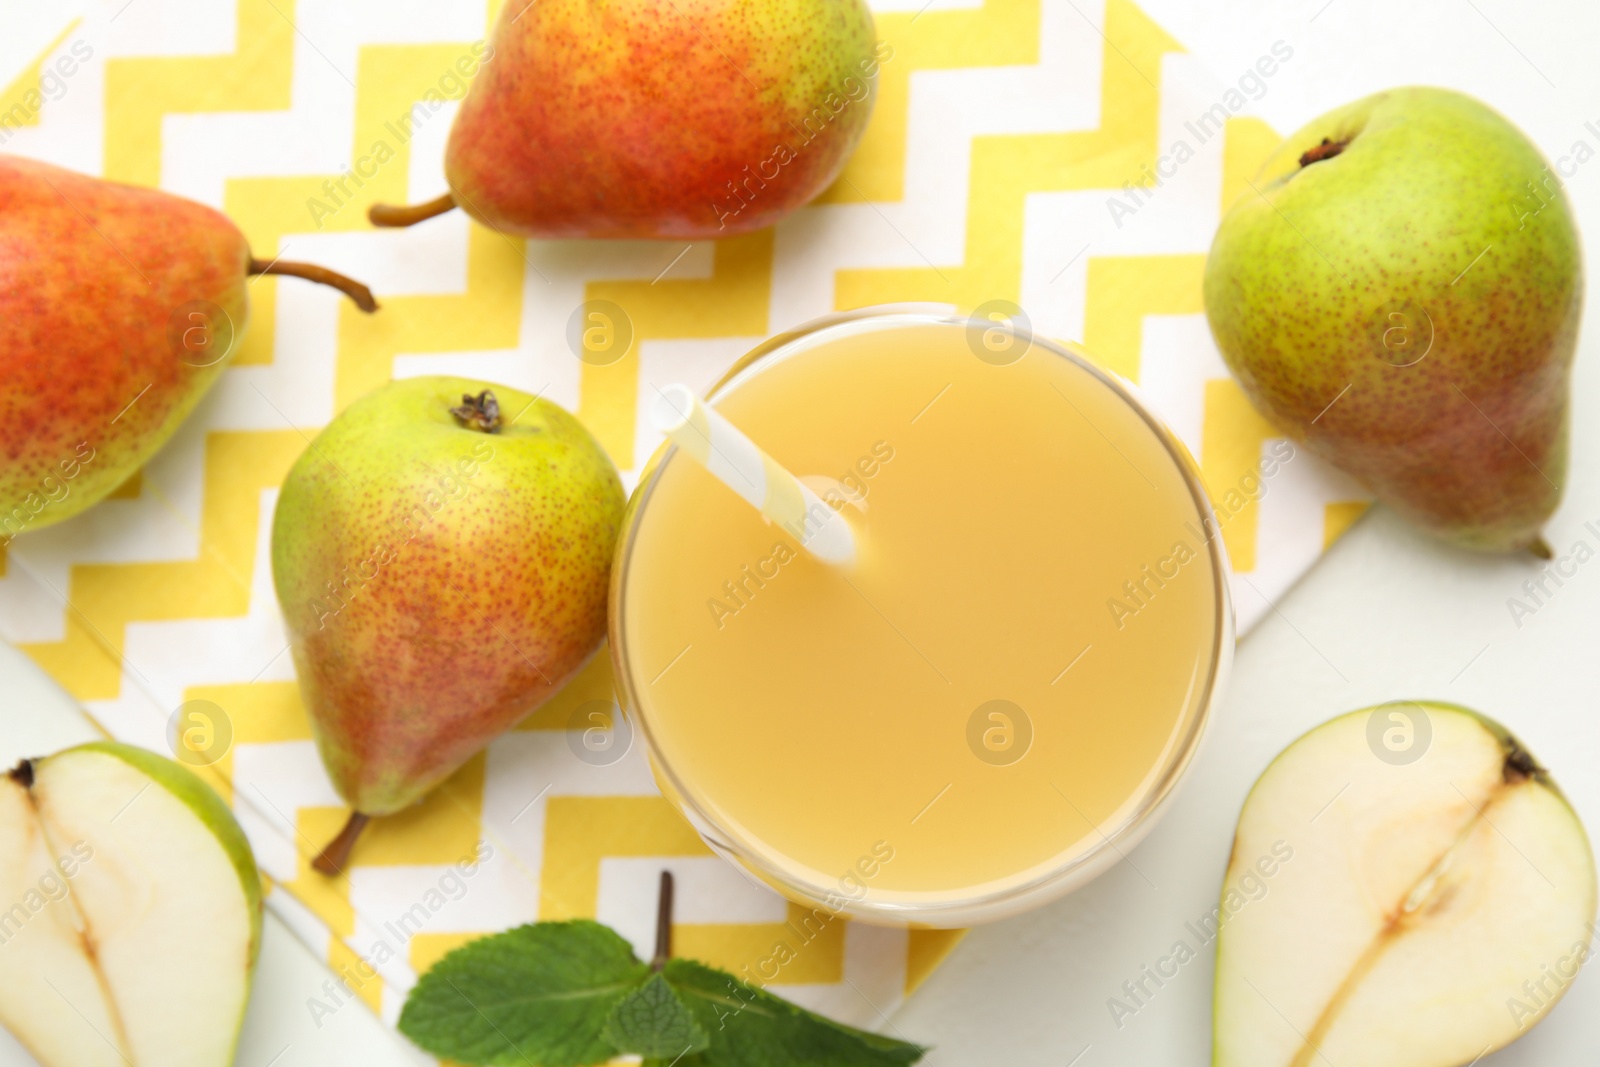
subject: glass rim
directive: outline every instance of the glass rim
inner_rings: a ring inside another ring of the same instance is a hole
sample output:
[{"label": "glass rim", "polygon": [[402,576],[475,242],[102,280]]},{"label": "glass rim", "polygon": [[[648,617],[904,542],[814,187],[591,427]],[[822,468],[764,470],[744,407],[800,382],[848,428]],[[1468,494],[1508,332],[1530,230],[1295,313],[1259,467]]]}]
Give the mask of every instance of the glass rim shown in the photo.
[{"label": "glass rim", "polygon": [[[954,898],[947,892],[899,891],[886,900],[867,895],[839,905],[838,883],[812,883],[772,864],[723,819],[712,814],[661,753],[640,700],[624,634],[625,592],[635,543],[648,503],[678,447],[665,440],[642,468],[624,515],[612,569],[608,608],[608,636],[616,684],[623,709],[645,739],[651,767],[668,798],[714,850],[742,866],[783,894],[870,923],[935,927],[967,925],[1003,917],[1070,892],[1107,869],[1151,829],[1195,760],[1230,669],[1235,639],[1235,624],[1229,584],[1230,565],[1215,511],[1195,460],[1181,440],[1145,403],[1132,383],[1094,363],[1082,352],[1012,324],[1027,343],[1071,362],[1117,395],[1157,437],[1178,472],[1198,513],[1213,577],[1213,636],[1204,684],[1189,724],[1132,810],[1111,830],[1095,825],[1100,839],[1064,862],[1042,861],[1049,869],[1023,881],[992,880],[995,889]],[[947,305],[894,304],[828,314],[772,336],[735,361],[706,393],[708,403],[741,381],[762,361],[815,341],[819,334],[841,327],[874,322],[886,329],[902,326],[992,327],[993,323],[952,314]]]}]

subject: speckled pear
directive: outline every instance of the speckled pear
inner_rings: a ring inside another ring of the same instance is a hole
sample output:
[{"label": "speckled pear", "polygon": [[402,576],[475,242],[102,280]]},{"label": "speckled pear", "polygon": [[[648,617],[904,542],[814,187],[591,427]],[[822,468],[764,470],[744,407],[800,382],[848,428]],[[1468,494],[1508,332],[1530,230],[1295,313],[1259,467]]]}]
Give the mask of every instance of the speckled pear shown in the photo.
[{"label": "speckled pear", "polygon": [[1365,483],[1384,503],[1421,528],[1459,546],[1497,552],[1549,553],[1539,531],[1559,503],[1567,466],[1568,382],[1584,293],[1580,245],[1561,179],[1522,132],[1489,107],[1456,92],[1428,87],[1383,92],[1330,112],[1287,139],[1223,220],[1206,263],[1203,298],[1214,337],[1227,363],[1255,405],[1291,435]]},{"label": "speckled pear", "polygon": [[616,469],[585,428],[558,405],[503,386],[451,377],[422,377],[393,382],[356,401],[323,430],[291,469],[277,502],[272,535],[273,576],[313,734],[332,783],[354,811],[350,825],[317,861],[322,871],[338,871],[367,818],[395,813],[417,801],[503,732],[554,694],[597,651],[605,632],[609,569],[625,500]]},{"label": "speckled pear", "polygon": [[872,16],[864,0],[606,0],[520,0],[504,5],[482,64],[451,129],[445,164],[449,193],[409,209],[377,205],[369,214],[376,225],[405,226],[459,206],[487,226],[508,234],[539,238],[667,238],[691,240],[729,236],[767,227],[822,192],[838,175],[868,123],[879,65],[893,57],[890,46],[876,44]]},{"label": "speckled pear", "polygon": [[0,155],[0,541],[68,519],[110,494],[141,468],[174,433],[221,374],[245,333],[250,275],[291,274],[336,286],[368,312],[377,307],[367,287],[318,266],[253,258],[244,235],[227,217],[201,204],[163,192],[102,180],[25,158]]}]

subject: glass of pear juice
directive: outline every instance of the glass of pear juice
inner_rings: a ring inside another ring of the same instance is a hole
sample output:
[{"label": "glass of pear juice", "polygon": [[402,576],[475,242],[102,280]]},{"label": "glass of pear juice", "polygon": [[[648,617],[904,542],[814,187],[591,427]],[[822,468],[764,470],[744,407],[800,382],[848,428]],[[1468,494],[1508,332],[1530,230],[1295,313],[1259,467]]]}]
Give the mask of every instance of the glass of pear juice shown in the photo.
[{"label": "glass of pear juice", "polygon": [[1009,325],[901,306],[834,315],[768,341],[735,364],[705,402],[836,509],[854,536],[854,560],[828,564],[805,548],[806,526],[772,522],[737,494],[713,443],[698,462],[670,441],[652,457],[630,501],[611,579],[610,644],[623,707],[645,735],[657,783],[713,849],[798,903],[883,925],[953,927],[1002,918],[1074,890],[1113,865],[1152,827],[1193,758],[1232,657],[1234,635],[1225,554],[1193,459],[1125,384],[1081,354]]}]

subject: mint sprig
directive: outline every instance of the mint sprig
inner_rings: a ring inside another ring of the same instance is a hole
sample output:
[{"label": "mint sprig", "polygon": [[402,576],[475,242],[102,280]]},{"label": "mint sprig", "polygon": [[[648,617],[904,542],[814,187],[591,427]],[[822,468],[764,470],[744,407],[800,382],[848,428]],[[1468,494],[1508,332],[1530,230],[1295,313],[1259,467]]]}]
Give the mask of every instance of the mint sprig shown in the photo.
[{"label": "mint sprig", "polygon": [[583,1067],[604,1063],[622,1054],[638,1054],[647,1067],[893,1067],[917,1062],[925,1051],[918,1046],[833,1022],[701,962],[670,958],[671,876],[664,872],[655,959],[648,965],[635,957],[628,942],[609,928],[588,920],[536,923],[468,943],[446,955],[413,987],[400,1016],[399,1030],[430,1054],[462,1064],[501,1067]]}]

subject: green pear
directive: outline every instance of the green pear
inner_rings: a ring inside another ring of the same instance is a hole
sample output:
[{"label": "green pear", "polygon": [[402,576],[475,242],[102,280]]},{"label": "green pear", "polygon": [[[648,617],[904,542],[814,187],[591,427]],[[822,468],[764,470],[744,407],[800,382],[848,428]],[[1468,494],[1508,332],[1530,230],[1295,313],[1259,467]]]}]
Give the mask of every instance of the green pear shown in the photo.
[{"label": "green pear", "polygon": [[378,205],[368,215],[379,226],[404,226],[458,207],[500,232],[538,238],[671,238],[682,241],[730,236],[770,226],[823,191],[839,174],[869,121],[879,64],[892,58],[892,48],[876,43],[872,15],[865,0],[686,0],[681,5],[650,0],[543,0],[504,5],[489,46],[459,65],[476,76],[451,129],[445,160],[448,194],[409,209]]},{"label": "green pear", "polygon": [[121,743],[92,743],[21,764],[0,779],[0,1021],[47,1067],[225,1067],[232,1062],[260,945],[262,904],[261,881],[248,843],[227,805],[191,771],[166,758]]},{"label": "green pear", "polygon": [[1286,140],[1223,219],[1206,262],[1203,298],[1213,334],[1228,365],[1256,406],[1290,435],[1364,483],[1379,499],[1422,529],[1458,545],[1497,553],[1528,549],[1547,556],[1540,529],[1559,503],[1566,471],[1568,380],[1584,292],[1579,241],[1562,183],[1524,134],[1492,109],[1458,93],[1432,87],[1382,92],[1326,114]]},{"label": "green pear", "polygon": [[253,258],[243,235],[229,219],[208,207],[167,193],[102,180],[20,157],[0,155],[0,539],[46,526],[77,514],[122,485],[168,440],[217,378],[243,336],[248,316],[247,281],[254,274],[294,275],[334,285],[370,312],[377,307],[367,287],[318,266]]},{"label": "green pear", "polygon": [[556,404],[501,386],[451,377],[423,377],[392,382],[355,402],[324,429],[291,469],[277,502],[272,535],[273,575],[314,737],[332,782],[354,811],[349,826],[315,862],[325,873],[339,870],[367,818],[396,812],[415,802],[561,687],[597,650],[605,633],[609,572],[625,499],[616,469],[583,425]]},{"label": "green pear", "polygon": [[1544,1018],[1591,956],[1597,878],[1589,839],[1576,813],[1534,757],[1497,722],[1458,706],[1429,702],[1395,702],[1341,716],[1312,730],[1285,749],[1263,773],[1244,803],[1216,917],[1213,1063],[1218,1067],[1460,1067],[1506,1045]]}]

